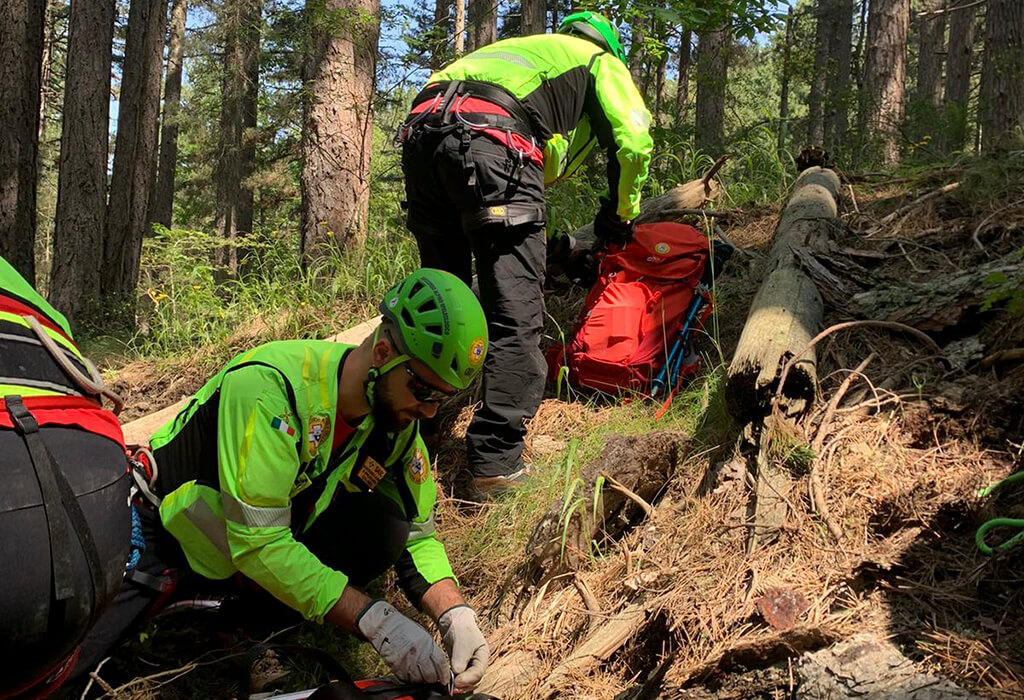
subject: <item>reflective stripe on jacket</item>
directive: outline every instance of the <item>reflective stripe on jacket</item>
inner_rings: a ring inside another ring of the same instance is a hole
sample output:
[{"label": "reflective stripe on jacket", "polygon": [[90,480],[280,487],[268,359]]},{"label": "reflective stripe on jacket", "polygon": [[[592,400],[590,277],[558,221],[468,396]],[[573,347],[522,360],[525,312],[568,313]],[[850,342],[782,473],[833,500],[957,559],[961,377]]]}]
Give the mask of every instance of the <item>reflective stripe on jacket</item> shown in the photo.
[{"label": "reflective stripe on jacket", "polygon": [[[309,619],[321,621],[340,596],[348,581],[347,575],[326,566],[294,537],[327,509],[337,488],[355,492],[372,488],[397,502],[413,527],[405,551],[395,568],[407,588],[421,595],[431,583],[454,575],[433,527],[435,487],[428,456],[415,423],[396,435],[376,430],[372,414],[366,416],[332,460],[330,455],[337,404],[339,369],[350,346],[324,341],[295,340],[269,343],[239,355],[201,388],[185,409],[153,436],[151,443],[160,471],[158,487],[168,492],[159,511],[165,528],[177,538],[193,570],[209,578],[223,579],[239,571]],[[339,533],[339,537],[359,537],[362,533]]]}]

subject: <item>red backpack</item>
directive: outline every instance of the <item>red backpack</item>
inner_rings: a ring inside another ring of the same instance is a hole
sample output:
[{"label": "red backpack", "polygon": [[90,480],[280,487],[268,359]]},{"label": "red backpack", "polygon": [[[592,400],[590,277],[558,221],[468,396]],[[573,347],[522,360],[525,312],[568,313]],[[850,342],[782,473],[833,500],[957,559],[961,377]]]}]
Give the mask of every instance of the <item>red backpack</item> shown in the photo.
[{"label": "red backpack", "polygon": [[682,378],[695,374],[700,366],[699,357],[692,351],[692,330],[700,327],[711,312],[713,300],[708,285],[711,271],[707,263],[712,253],[707,237],[691,226],[672,222],[638,224],[631,239],[624,248],[615,248],[604,254],[600,262],[598,278],[587,296],[570,343],[551,347],[548,352],[549,367],[554,377],[566,366],[570,383],[577,388],[615,394],[628,391],[655,396],[673,391]]}]

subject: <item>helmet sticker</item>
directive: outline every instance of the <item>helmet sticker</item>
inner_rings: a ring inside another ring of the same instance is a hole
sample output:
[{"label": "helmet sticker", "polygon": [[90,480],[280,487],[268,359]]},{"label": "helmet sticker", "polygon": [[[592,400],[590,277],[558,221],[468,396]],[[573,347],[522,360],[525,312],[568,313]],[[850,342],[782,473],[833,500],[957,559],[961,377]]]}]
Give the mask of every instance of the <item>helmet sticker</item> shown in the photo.
[{"label": "helmet sticker", "polygon": [[481,361],[484,355],[485,349],[485,342],[481,337],[474,340],[469,349],[469,360],[472,365],[478,365]]},{"label": "helmet sticker", "polygon": [[394,309],[398,302],[398,297],[396,296],[390,299],[387,304],[389,309]]},{"label": "helmet sticker", "polygon": [[422,484],[428,479],[429,472],[424,454],[420,449],[415,449],[408,466],[409,476],[412,481],[417,484]]}]

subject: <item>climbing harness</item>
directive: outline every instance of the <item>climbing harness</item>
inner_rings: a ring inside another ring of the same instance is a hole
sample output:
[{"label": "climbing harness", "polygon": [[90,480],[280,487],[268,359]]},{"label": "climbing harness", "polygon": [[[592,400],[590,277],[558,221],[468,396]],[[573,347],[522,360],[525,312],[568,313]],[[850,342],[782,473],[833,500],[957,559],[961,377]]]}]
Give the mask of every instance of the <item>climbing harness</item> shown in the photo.
[{"label": "climbing harness", "polygon": [[[998,517],[989,520],[979,527],[975,536],[975,541],[978,548],[983,554],[991,555],[997,552],[1003,552],[1024,541],[1024,519]],[[997,528],[1013,528],[1020,532],[992,548],[984,539],[990,531]],[[979,491],[978,496],[985,497],[1004,487],[1024,480],[1024,470],[1010,476]]]}]

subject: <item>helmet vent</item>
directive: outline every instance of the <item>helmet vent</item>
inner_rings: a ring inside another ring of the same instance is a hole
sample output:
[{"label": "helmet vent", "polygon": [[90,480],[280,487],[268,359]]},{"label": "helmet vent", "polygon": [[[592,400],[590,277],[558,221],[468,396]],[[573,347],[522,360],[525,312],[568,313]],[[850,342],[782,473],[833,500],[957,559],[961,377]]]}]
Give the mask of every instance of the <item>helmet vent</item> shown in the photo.
[{"label": "helmet vent", "polygon": [[418,293],[424,286],[422,282],[417,280],[410,288],[406,295],[406,297],[410,299],[418,294]]},{"label": "helmet vent", "polygon": [[459,368],[457,363],[455,357],[453,357],[451,363],[451,368],[454,373],[457,374],[459,373]]},{"label": "helmet vent", "polygon": [[436,310],[438,307],[435,297],[430,297],[418,308],[418,312],[422,313]]},{"label": "helmet vent", "polygon": [[414,323],[412,317],[407,308],[403,307],[400,312],[401,318],[403,323],[406,327],[413,328],[415,324]]},{"label": "helmet vent", "polygon": [[424,326],[423,330],[427,333],[436,336],[442,336],[443,332],[442,325],[433,324]]}]

